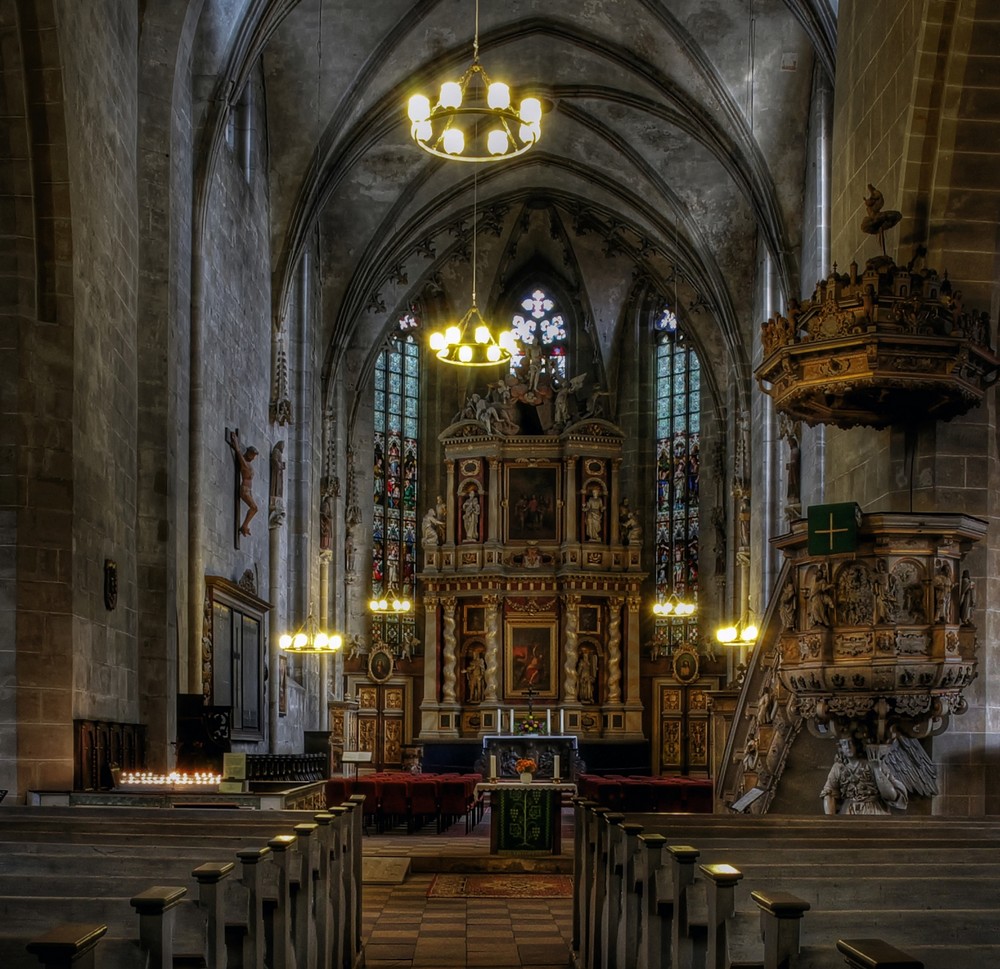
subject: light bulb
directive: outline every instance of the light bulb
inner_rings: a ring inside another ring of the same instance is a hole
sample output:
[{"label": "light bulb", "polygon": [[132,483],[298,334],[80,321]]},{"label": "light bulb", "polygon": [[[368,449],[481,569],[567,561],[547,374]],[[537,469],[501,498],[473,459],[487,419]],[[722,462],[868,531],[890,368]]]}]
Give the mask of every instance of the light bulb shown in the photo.
[{"label": "light bulb", "polygon": [[539,125],[542,112],[540,100],[536,98],[530,97],[522,100],[520,106],[519,117],[522,122],[529,125]]},{"label": "light bulb", "polygon": [[492,362],[497,362],[501,359],[502,353],[501,348],[496,345],[490,345],[487,349],[487,358]]},{"label": "light bulb", "polygon": [[487,146],[490,153],[497,156],[505,154],[508,150],[509,139],[507,133],[501,129],[495,129],[489,132],[487,139]]},{"label": "light bulb", "polygon": [[506,83],[500,82],[494,82],[489,85],[487,96],[487,102],[490,108],[496,110],[507,110],[510,106],[510,92],[509,87]]},{"label": "light bulb", "polygon": [[454,109],[460,107],[462,100],[462,89],[458,82],[450,81],[452,82],[444,82],[441,86],[439,100],[441,107],[449,109]]},{"label": "light bulb", "polygon": [[409,99],[408,106],[408,116],[412,122],[424,122],[429,119],[431,110],[429,99],[425,96],[421,94],[415,94]]},{"label": "light bulb", "polygon": [[448,154],[457,155],[461,154],[464,149],[464,136],[462,131],[457,128],[451,127],[446,129],[443,135],[443,148]]},{"label": "light bulb", "polygon": [[281,636],[279,640],[279,647],[283,649],[288,649],[292,643],[292,639],[291,635],[286,633]]},{"label": "light bulb", "polygon": [[379,610],[382,611],[386,610],[388,607],[388,603],[386,599],[383,598],[378,601]]},{"label": "light bulb", "polygon": [[461,330],[456,326],[453,325],[446,328],[444,336],[446,344],[451,345],[459,343],[461,339]]},{"label": "light bulb", "polygon": [[463,363],[467,363],[471,361],[473,356],[473,352],[471,347],[467,345],[464,345],[459,348],[458,357]]},{"label": "light bulb", "polygon": [[429,141],[433,134],[433,128],[430,121],[415,122],[411,127],[411,135],[416,141],[423,142]]},{"label": "light bulb", "polygon": [[519,129],[519,137],[522,142],[528,143],[532,143],[537,139],[539,132],[538,126],[522,124]]},{"label": "light bulb", "polygon": [[316,634],[314,641],[314,646],[318,649],[326,649],[328,645],[328,638],[326,634],[322,632]]},{"label": "light bulb", "polygon": [[305,632],[300,632],[295,635],[293,639],[293,647],[296,649],[302,649],[306,645],[307,639]]},{"label": "light bulb", "polygon": [[343,643],[343,639],[341,635],[335,634],[331,639],[331,647],[334,651],[341,650]]},{"label": "light bulb", "polygon": [[406,612],[410,611],[412,606],[411,602],[407,598],[402,603],[402,612]]},{"label": "light bulb", "polygon": [[726,626],[717,630],[716,635],[717,640],[721,643],[730,643],[736,640],[737,632],[734,626]]},{"label": "light bulb", "polygon": [[379,611],[379,600],[374,598],[369,602],[369,607],[371,611],[375,612]]},{"label": "light bulb", "polygon": [[742,641],[746,643],[751,642],[756,640],[758,633],[758,628],[755,624],[751,623],[742,630],[741,637]]},{"label": "light bulb", "polygon": [[484,344],[491,342],[491,335],[487,325],[480,325],[475,328],[474,338],[477,343]]},{"label": "light bulb", "polygon": [[444,349],[446,343],[444,334],[439,331],[435,331],[430,334],[429,341],[429,345],[432,350],[437,351]]}]

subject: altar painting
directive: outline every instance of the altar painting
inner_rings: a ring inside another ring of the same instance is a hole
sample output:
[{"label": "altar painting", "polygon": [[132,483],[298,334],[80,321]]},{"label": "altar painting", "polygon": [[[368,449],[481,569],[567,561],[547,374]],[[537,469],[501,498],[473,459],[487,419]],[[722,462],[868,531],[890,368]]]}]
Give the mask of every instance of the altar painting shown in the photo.
[{"label": "altar painting", "polygon": [[532,697],[555,698],[557,681],[556,675],[557,659],[555,652],[555,623],[529,623],[511,622],[506,625],[506,664],[505,673],[506,699],[526,698],[530,689]]},{"label": "altar painting", "polygon": [[559,470],[557,465],[540,465],[528,467],[507,466],[506,491],[507,541],[557,541],[559,537],[558,530]]}]

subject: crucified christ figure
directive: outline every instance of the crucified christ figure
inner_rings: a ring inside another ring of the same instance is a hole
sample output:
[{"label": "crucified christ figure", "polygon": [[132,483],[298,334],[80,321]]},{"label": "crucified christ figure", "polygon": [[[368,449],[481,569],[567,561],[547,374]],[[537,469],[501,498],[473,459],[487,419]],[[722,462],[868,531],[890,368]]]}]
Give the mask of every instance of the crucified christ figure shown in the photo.
[{"label": "crucified christ figure", "polygon": [[244,536],[250,536],[249,524],[257,512],[258,508],[251,491],[254,474],[251,464],[259,452],[252,445],[243,450],[241,449],[237,428],[227,435],[227,441],[233,452],[240,477],[239,492],[239,497],[247,507],[247,511],[239,531]]}]

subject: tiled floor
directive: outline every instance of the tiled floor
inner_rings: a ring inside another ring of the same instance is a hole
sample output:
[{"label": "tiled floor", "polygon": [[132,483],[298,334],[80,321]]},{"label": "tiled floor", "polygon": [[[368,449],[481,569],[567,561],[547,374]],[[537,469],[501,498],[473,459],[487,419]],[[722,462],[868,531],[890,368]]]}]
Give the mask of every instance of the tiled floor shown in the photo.
[{"label": "tiled floor", "polygon": [[[369,969],[455,969],[469,967],[552,969],[571,966],[570,941],[572,922],[572,898],[530,898],[508,899],[480,898],[427,898],[434,872],[411,873],[401,885],[365,885],[363,906],[366,965]],[[423,868],[429,859],[439,858],[452,866],[456,857],[472,859],[489,856],[489,814],[468,836],[463,821],[437,836],[433,830],[408,836],[400,831],[382,835],[371,834],[364,838],[364,851],[370,855],[419,857]],[[563,811],[563,851],[572,851],[572,814]]]}]

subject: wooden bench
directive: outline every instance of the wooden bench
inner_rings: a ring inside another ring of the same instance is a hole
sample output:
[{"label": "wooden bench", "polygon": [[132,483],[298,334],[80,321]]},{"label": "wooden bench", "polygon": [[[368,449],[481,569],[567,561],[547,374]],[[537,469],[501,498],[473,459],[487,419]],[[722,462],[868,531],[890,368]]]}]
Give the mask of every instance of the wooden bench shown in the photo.
[{"label": "wooden bench", "polygon": [[7,969],[32,969],[39,965],[83,969],[172,969],[175,958],[212,969],[226,965],[262,969],[268,944],[272,953],[271,969],[300,969],[321,964],[339,969],[352,969],[361,959],[361,811],[354,800],[317,815],[301,812],[185,811],[154,809],[118,809],[97,814],[74,808],[6,808],[0,839],[0,965]]}]

